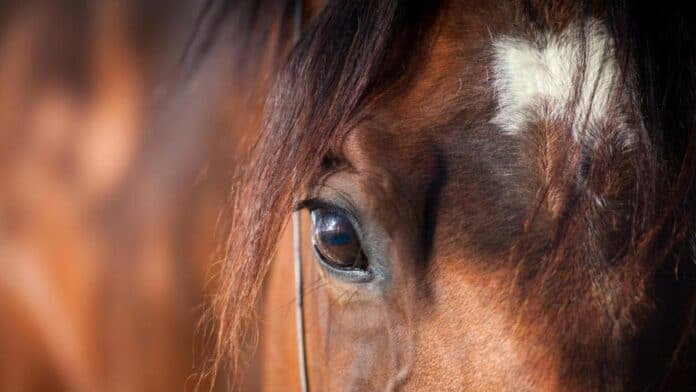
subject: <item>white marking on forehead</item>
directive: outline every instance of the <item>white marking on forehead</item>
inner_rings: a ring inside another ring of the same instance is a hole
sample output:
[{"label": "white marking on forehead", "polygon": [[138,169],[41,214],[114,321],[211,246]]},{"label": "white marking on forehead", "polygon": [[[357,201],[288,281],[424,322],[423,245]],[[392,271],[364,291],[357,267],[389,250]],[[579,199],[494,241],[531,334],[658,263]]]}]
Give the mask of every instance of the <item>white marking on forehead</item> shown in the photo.
[{"label": "white marking on forehead", "polygon": [[[491,121],[509,134],[518,134],[529,124],[533,114],[557,118],[566,115],[568,105],[577,102],[572,124],[572,130],[575,141],[580,141],[584,128],[602,124],[611,108],[614,80],[619,73],[614,53],[613,42],[602,23],[594,20],[588,22],[584,34],[580,25],[575,24],[556,34],[548,32],[538,34],[533,40],[510,37],[494,40],[494,86],[499,105],[497,114]],[[577,83],[582,83],[580,92],[575,96]]]}]

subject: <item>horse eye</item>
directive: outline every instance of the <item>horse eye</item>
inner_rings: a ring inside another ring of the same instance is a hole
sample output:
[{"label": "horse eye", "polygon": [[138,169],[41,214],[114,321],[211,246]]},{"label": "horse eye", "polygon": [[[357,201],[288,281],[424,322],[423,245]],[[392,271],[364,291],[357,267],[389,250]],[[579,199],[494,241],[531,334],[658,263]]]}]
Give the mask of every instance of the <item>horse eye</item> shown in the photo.
[{"label": "horse eye", "polygon": [[330,266],[339,269],[347,270],[362,269],[366,268],[365,257],[358,236],[349,218],[343,213],[338,211],[322,208],[316,208],[311,211],[311,219],[313,226],[312,231],[312,241],[315,248],[321,259]]}]

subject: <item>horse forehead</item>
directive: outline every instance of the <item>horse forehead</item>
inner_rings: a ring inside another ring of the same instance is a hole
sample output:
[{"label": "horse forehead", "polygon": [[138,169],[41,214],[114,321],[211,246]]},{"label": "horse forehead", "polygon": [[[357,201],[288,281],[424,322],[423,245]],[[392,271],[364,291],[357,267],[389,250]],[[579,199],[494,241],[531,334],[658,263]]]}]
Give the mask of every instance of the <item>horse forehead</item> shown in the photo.
[{"label": "horse forehead", "polygon": [[495,38],[492,45],[493,53],[492,63],[493,77],[492,82],[498,106],[497,111],[491,122],[507,134],[521,134],[529,124],[531,118],[543,117],[556,119],[565,118],[575,140],[579,141],[586,136],[584,129],[604,126],[615,111],[612,105],[615,83],[619,71],[614,49],[614,44],[604,24],[598,20],[592,19],[583,23],[571,22],[564,30],[555,32],[539,31],[525,37],[503,36]]},{"label": "horse forehead", "polygon": [[[353,156],[370,162],[376,156],[380,162],[396,154],[400,165],[422,169],[418,163],[408,161],[415,156],[421,161],[423,156],[442,141],[451,140],[452,133],[464,138],[472,136],[471,127],[487,128],[491,126],[506,136],[522,135],[536,123],[554,124],[550,132],[570,131],[574,140],[583,144],[599,138],[595,133],[613,125],[629,145],[631,140],[627,127],[629,120],[624,112],[627,97],[615,97],[620,72],[613,40],[602,20],[592,18],[584,21],[568,20],[565,28],[521,33],[496,33],[486,28],[471,29],[477,33],[468,33],[462,48],[452,44],[453,37],[449,35],[436,43],[432,57],[416,82],[401,98],[377,111],[379,120],[384,126],[368,127],[359,130],[346,139]],[[498,138],[487,132],[490,143],[503,144],[501,148],[518,139]],[[391,150],[399,150],[393,154],[384,154]],[[425,140],[431,145],[422,146]],[[383,136],[383,130],[390,130]]]}]

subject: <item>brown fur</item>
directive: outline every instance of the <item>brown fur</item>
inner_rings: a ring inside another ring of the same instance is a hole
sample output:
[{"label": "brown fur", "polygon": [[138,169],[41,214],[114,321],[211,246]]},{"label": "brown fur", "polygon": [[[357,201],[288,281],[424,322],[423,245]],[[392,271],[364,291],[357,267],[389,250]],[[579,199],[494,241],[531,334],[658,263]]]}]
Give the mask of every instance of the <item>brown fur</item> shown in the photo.
[{"label": "brown fur", "polygon": [[[672,47],[682,63],[672,64],[674,74],[683,78],[682,91],[664,90],[670,76],[652,74],[664,58],[646,57],[655,44],[646,10],[613,3],[543,2],[490,3],[449,1],[420,7],[391,2],[368,3],[331,1],[294,50],[267,106],[267,120],[243,189],[239,192],[235,225],[246,229],[233,233],[220,306],[220,348],[239,355],[237,340],[247,324],[266,271],[290,264],[289,254],[281,251],[274,267],[270,262],[289,210],[302,198],[317,198],[347,206],[361,221],[367,258],[387,271],[386,276],[368,284],[350,284],[321,271],[306,248],[305,265],[312,265],[304,281],[321,283],[306,290],[311,389],[512,390],[632,390],[638,388],[686,388],[693,354],[688,351],[693,297],[693,195],[694,145],[693,115],[694,67],[693,30]],[[489,123],[497,107],[489,78],[491,37],[502,34],[527,34],[535,28],[561,32],[568,23],[592,17],[606,21],[620,46],[617,54],[622,73],[615,86],[616,109],[595,143],[577,144],[570,134],[571,117],[548,122],[535,117],[522,135],[506,135]],[[287,344],[289,322],[263,330],[262,345]],[[618,121],[625,118],[637,141],[629,148],[623,148]],[[656,108],[656,98],[690,102],[679,109]],[[685,147],[671,146],[664,134],[676,128]],[[292,284],[275,276],[271,290]],[[284,360],[282,355],[264,360]]]}]

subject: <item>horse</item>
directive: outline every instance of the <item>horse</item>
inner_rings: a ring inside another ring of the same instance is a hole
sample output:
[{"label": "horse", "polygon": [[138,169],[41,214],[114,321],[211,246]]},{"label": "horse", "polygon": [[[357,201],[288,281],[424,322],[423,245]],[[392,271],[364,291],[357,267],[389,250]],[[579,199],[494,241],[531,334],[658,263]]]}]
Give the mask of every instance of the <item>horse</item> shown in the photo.
[{"label": "horse", "polygon": [[[692,384],[696,361],[692,331],[696,314],[696,115],[696,30],[679,4],[550,0],[488,1],[445,0],[432,2],[329,0],[326,4],[278,1],[205,8],[212,27],[199,31],[203,43],[212,40],[225,13],[243,25],[242,13],[275,10],[266,47],[235,51],[245,63],[275,52],[274,81],[267,91],[262,123],[249,148],[230,207],[231,227],[212,312],[216,325],[217,351],[211,373],[228,375],[240,389],[298,390],[305,381],[309,390],[687,390]],[[293,259],[302,265],[302,295],[294,297]],[[299,248],[294,253],[288,223],[294,210],[301,217],[294,226]],[[292,303],[302,300],[297,319],[292,315]]]},{"label": "horse", "polygon": [[0,211],[0,391],[168,391],[194,388],[192,369],[202,362],[209,341],[196,333],[206,293],[207,269],[217,244],[214,239],[220,209],[226,204],[229,172],[235,164],[235,154],[228,146],[236,146],[238,122],[220,107],[236,94],[233,65],[211,54],[197,68],[196,76],[178,77],[179,56],[198,5],[189,1],[88,1],[35,0],[0,2]]}]

